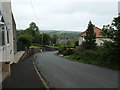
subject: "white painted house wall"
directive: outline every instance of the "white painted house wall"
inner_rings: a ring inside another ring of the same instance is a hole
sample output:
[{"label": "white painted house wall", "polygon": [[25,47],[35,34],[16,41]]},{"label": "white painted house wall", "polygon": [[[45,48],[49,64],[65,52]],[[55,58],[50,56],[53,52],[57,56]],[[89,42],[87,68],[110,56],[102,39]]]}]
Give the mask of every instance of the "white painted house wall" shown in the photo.
[{"label": "white painted house wall", "polygon": [[80,36],[79,39],[79,45],[82,45],[83,40],[84,42],[83,37]]},{"label": "white painted house wall", "polygon": [[[96,38],[96,44],[99,46],[103,44],[105,40],[106,41],[113,41],[109,38]],[[82,45],[82,41],[83,43],[85,40],[83,36],[82,38],[80,35],[79,40],[79,45]]]},{"label": "white painted house wall", "polygon": [[[11,64],[12,63],[14,62],[14,53],[13,38],[13,32],[12,19],[11,4],[11,2],[0,2],[0,10],[1,12],[5,22],[4,21],[5,25],[4,24],[5,29],[4,27],[5,33],[5,45],[4,46],[0,46],[1,47],[0,50],[0,55],[3,57],[0,57],[0,62],[9,62],[9,60]],[[8,37],[9,35],[9,43],[7,43],[8,39],[7,41],[7,29],[9,34]]]},{"label": "white painted house wall", "polygon": [[96,38],[96,42],[98,46],[103,45],[104,41],[113,41],[109,38]]}]

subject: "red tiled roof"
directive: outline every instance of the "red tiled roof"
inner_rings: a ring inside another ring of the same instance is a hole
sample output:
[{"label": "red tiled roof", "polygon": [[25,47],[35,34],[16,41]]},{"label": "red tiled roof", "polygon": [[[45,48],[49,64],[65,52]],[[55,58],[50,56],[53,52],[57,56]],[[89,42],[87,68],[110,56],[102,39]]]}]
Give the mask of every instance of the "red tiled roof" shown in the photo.
[{"label": "red tiled roof", "polygon": [[[100,34],[101,30],[100,28],[96,27],[94,27],[94,33],[96,33],[96,38],[104,37],[106,37]],[[80,36],[84,37],[85,35],[86,37],[86,31],[85,31],[83,32],[82,32]]]}]

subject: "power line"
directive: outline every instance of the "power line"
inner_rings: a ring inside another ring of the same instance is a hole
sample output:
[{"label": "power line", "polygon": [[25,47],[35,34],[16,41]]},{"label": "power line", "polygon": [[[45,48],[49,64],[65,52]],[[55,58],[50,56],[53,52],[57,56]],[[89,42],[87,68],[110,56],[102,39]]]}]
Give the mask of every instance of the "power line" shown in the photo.
[{"label": "power line", "polygon": [[[30,0],[31,6],[32,7],[35,18],[38,25],[39,26],[38,18],[37,17],[33,4],[31,0]],[[43,44],[43,32],[42,34],[42,38],[41,45]]]},{"label": "power line", "polygon": [[33,5],[32,1],[30,0],[31,6],[33,10],[34,15],[37,23],[39,25],[38,19],[34,8]]}]

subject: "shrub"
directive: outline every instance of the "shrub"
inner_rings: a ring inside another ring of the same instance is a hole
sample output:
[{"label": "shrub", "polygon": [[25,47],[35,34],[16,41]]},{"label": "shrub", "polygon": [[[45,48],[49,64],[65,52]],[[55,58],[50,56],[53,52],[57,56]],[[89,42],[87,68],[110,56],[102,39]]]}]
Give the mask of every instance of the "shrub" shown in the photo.
[{"label": "shrub", "polygon": [[73,52],[75,53],[73,54],[79,55],[83,52],[85,52],[85,49],[80,46],[78,47],[76,47]]},{"label": "shrub", "polygon": [[67,48],[65,54],[65,55],[69,55],[73,54],[73,49],[69,48]]},{"label": "shrub", "polygon": [[61,45],[58,50],[58,53],[65,54],[66,53],[65,50],[66,52],[66,47],[63,45]]},{"label": "shrub", "polygon": [[30,47],[33,39],[33,37],[32,36],[28,34],[23,34],[25,35],[21,35],[18,37],[18,41],[22,42],[24,46],[25,49],[25,47],[29,48],[29,45]]}]

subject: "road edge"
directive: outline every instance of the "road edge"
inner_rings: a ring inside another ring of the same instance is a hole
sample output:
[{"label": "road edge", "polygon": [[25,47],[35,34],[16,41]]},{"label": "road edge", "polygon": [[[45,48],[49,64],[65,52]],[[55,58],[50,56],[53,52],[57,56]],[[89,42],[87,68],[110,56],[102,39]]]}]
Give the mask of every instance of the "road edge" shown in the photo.
[{"label": "road edge", "polygon": [[47,87],[48,89],[51,88],[45,80],[41,74],[38,70],[36,66],[34,60],[35,62],[35,59],[38,54],[38,53],[34,55],[33,58],[33,65],[36,72],[42,82],[46,89]]}]

